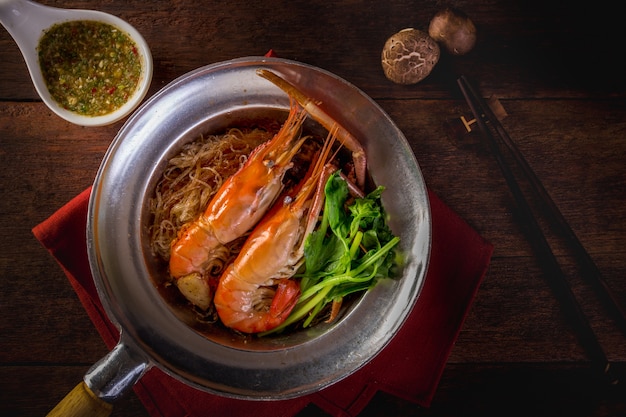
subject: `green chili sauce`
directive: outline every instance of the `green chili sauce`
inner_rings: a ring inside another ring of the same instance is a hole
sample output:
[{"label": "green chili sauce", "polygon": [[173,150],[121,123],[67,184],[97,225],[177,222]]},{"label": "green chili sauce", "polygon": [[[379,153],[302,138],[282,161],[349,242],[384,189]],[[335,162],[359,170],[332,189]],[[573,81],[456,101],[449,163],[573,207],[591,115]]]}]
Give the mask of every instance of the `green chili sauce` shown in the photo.
[{"label": "green chili sauce", "polygon": [[39,61],[44,78],[51,95],[63,108],[85,116],[101,116],[112,112],[122,106],[134,94],[140,79],[142,68],[137,46],[129,36],[119,29],[109,24],[95,21],[71,21],[54,25],[43,34],[38,47]]}]

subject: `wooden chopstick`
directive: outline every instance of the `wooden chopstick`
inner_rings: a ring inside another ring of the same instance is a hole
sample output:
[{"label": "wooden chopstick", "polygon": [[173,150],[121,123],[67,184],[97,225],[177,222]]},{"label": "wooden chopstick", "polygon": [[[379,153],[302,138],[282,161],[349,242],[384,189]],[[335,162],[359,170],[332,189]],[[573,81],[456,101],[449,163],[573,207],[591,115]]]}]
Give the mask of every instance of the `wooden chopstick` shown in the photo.
[{"label": "wooden chopstick", "polygon": [[[558,229],[579,262],[582,269],[582,276],[595,290],[602,303],[609,311],[622,333],[626,336],[626,313],[614,296],[597,266],[576,235],[534,172],[530,167],[524,157],[501,124],[488,105],[479,103],[490,125],[494,128],[521,168],[543,207],[545,213],[551,217],[552,223]],[[482,100],[464,76],[459,79],[463,82],[471,96]]]},{"label": "wooden chopstick", "polygon": [[556,223],[563,237],[577,254],[586,277],[593,285],[605,305],[615,318],[625,335],[626,333],[626,316],[617,302],[612,296],[597,267],[532,170],[507,133],[489,107],[474,89],[465,76],[461,76],[457,82],[476,120],[496,159],[500,169],[512,193],[518,207],[530,241],[544,270],[547,280],[578,336],[581,343],[592,361],[612,385],[619,381],[612,369],[604,351],[574,295],[560,266],[535,216],[500,148],[498,139],[503,142],[523,172],[546,212]]}]

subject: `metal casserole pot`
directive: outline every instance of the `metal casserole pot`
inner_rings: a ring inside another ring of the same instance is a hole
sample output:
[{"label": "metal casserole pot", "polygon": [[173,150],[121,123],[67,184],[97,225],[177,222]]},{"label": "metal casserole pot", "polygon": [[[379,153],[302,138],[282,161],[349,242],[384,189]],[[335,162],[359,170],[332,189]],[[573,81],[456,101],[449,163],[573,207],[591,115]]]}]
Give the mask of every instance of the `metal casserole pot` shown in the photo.
[{"label": "metal casserole pot", "polygon": [[[147,369],[154,366],[189,385],[214,394],[241,399],[268,400],[288,399],[317,391],[350,375],[376,356],[394,336],[412,310],[422,288],[430,253],[431,219],[425,183],[412,151],[401,131],[376,103],[351,84],[328,72],[302,63],[282,59],[253,57],[233,60],[203,67],[178,78],[148,100],[123,126],[107,151],[96,178],[90,200],[87,229],[88,255],[99,296],[110,319],[120,328],[121,338],[115,349],[87,372],[83,386],[109,405],[131,388]],[[169,158],[178,152],[181,146],[207,132],[218,131],[243,119],[267,116],[285,117],[290,101],[284,92],[255,73],[260,66],[271,69],[323,104],[323,108],[361,141],[368,155],[368,167],[374,181],[385,186],[383,201],[392,230],[401,238],[400,247],[406,262],[398,279],[386,279],[349,306],[337,322],[282,336],[239,339],[230,333],[200,334],[187,324],[184,314],[165,302],[150,277],[159,271],[149,247],[147,231],[148,218],[147,203]]]}]

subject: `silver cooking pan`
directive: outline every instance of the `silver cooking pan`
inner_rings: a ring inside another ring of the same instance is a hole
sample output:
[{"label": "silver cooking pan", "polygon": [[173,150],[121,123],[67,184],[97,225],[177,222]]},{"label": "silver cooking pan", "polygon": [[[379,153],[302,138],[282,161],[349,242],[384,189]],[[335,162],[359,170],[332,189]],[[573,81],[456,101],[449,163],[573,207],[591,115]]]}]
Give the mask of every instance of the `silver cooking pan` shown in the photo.
[{"label": "silver cooking pan", "polygon": [[[170,83],[142,106],[123,126],[107,151],[95,180],[89,204],[87,235],[89,260],[99,295],[109,317],[119,328],[121,337],[117,347],[90,370],[84,378],[83,389],[94,393],[99,400],[110,404],[131,388],[147,369],[154,366],[189,385],[214,394],[241,399],[268,400],[287,399],[312,393],[349,376],[373,358],[389,343],[410,313],[422,288],[430,253],[431,219],[426,189],[418,164],[404,136],[385,112],[359,89],[329,72],[305,64],[282,59],[252,57],[218,63],[195,70]],[[229,332],[202,333],[190,325],[184,312],[166,302],[154,284],[153,277],[163,272],[149,248],[147,203],[169,158],[178,152],[183,144],[198,138],[201,133],[218,131],[241,121],[258,117],[284,117],[289,108],[289,99],[283,91],[255,73],[261,67],[271,70],[297,86],[309,96],[320,101],[325,110],[362,142],[368,156],[368,168],[374,182],[386,186],[383,198],[392,231],[402,239],[399,248],[405,259],[400,278],[385,280],[347,307],[338,321],[295,333],[263,338],[241,338]]]}]

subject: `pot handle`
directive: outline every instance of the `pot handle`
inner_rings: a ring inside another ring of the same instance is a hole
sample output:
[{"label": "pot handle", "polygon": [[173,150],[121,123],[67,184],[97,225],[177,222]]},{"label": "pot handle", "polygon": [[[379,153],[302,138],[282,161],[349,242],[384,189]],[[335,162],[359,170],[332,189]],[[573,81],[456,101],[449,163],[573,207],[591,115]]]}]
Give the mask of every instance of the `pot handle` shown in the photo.
[{"label": "pot handle", "polygon": [[82,381],[59,402],[46,416],[51,417],[72,416],[79,417],[85,417],[89,416],[98,417],[108,417],[111,413],[113,409],[113,405],[97,397],[95,393],[88,387],[84,381]]},{"label": "pot handle", "polygon": [[130,343],[122,336],[115,348],[99,361],[91,367],[85,375],[84,380],[71,391],[48,413],[46,417],[106,417],[110,415],[113,409],[113,403],[127,393],[151,366],[147,358],[135,345]]}]

